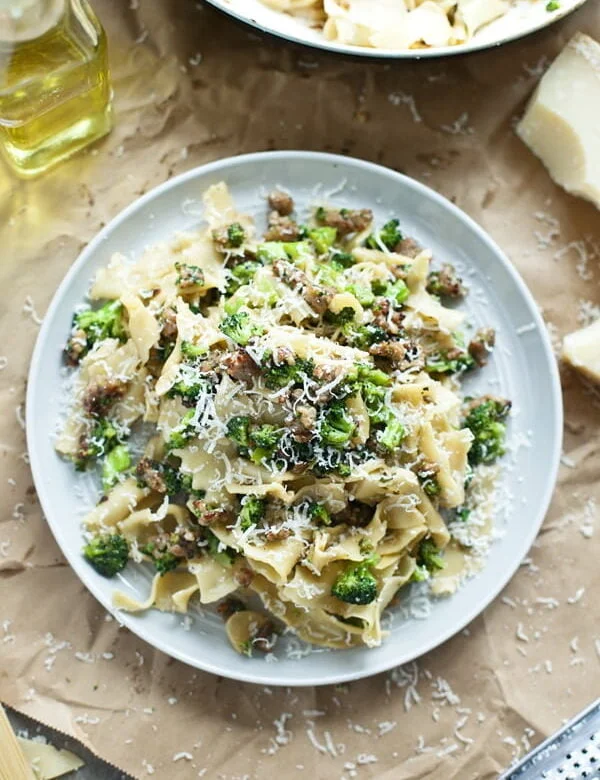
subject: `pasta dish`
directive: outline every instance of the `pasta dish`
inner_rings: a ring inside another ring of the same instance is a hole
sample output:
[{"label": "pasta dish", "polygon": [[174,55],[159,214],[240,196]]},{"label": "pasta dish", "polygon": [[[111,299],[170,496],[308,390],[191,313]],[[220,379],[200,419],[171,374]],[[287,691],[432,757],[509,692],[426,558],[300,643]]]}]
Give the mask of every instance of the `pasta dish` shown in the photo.
[{"label": "pasta dish", "polygon": [[[89,294],[96,307],[84,304],[76,311],[64,355],[74,369],[70,412],[55,447],[80,470],[98,468],[104,495],[85,518],[85,557],[101,576],[114,576],[132,560],[153,567],[152,586],[145,602],[117,590],[114,605],[125,610],[159,609],[186,612],[192,602],[217,603],[236,651],[269,651],[281,631],[291,630],[310,643],[336,648],[379,645],[384,635],[382,613],[409,583],[420,582],[437,593],[451,593],[467,569],[473,541],[465,529],[486,531],[480,512],[482,480],[492,480],[496,459],[504,453],[505,421],[511,402],[498,397],[460,398],[460,378],[486,364],[496,334],[487,327],[465,337],[462,311],[451,304],[467,291],[452,265],[431,266],[431,253],[404,235],[396,217],[377,227],[371,211],[317,204],[303,223],[296,218],[293,198],[283,190],[270,193],[267,230],[259,237],[252,218],[237,211],[225,184],[219,183],[204,192],[205,227],[149,248],[134,263],[118,253],[97,273]],[[141,451],[134,434],[140,428],[150,432]]]},{"label": "pasta dish", "polygon": [[275,10],[304,18],[313,25],[321,26],[325,38],[338,43],[372,48],[397,50],[447,46],[465,43],[483,26],[507,13],[511,4],[508,0],[260,0],[263,4]]}]

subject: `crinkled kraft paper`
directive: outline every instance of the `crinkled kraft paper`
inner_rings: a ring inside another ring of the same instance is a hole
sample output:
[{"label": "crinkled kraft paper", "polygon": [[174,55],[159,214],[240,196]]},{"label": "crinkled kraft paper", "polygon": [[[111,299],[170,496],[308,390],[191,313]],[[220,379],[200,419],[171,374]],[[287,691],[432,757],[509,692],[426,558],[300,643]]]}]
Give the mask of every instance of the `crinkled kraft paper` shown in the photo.
[{"label": "crinkled kraft paper", "polygon": [[269,149],[315,149],[352,154],[398,169],[440,191],[477,220],[505,250],[536,296],[555,343],[600,302],[600,217],[595,207],[560,190],[514,133],[514,124],[543,71],[577,29],[600,39],[600,3],[591,0],[578,12],[540,33],[500,48],[464,57],[390,64],[344,59],[263,38],[193,0],[96,1],[95,6],[109,34],[117,123],[108,139],[38,180],[19,183],[0,170],[0,326],[0,480],[3,509],[0,536],[0,700],[78,738],[104,758],[140,778],[376,778],[380,780],[488,780],[597,696],[600,685],[600,571],[597,548],[600,537],[600,411],[597,398],[574,373],[562,369],[566,424],[563,464],[550,512],[531,553],[502,595],[463,632],[414,664],[346,686],[278,690],[231,682],[187,667],[152,649],[108,617],[66,564],[42,516],[27,463],[23,416],[26,375],[38,324],[60,280],[83,247],[105,223],[146,190],[191,167],[233,154]]}]

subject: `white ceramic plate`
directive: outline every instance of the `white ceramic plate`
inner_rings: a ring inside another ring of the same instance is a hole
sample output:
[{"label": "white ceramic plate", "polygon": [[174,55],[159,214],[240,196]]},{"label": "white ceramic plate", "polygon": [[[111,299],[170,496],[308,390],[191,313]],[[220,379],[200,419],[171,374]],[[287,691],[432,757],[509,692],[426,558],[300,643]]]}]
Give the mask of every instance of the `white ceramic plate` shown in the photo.
[{"label": "white ceramic plate", "polygon": [[119,620],[153,646],[196,667],[231,678],[265,684],[310,685],[331,683],[364,677],[412,660],[452,636],[480,613],[508,581],[533,542],[551,498],[561,450],[562,406],[556,366],[543,322],[528,290],[502,252],[470,218],[434,191],[402,175],[364,161],[310,152],[277,152],[246,155],[208,164],[164,183],[125,209],[87,246],[64,279],[47,312],[32,359],[27,400],[27,436],[32,469],[40,501],[59,546],[83,582],[109,611],[115,583],[139,599],[145,598],[150,584],[150,566],[129,564],[119,582],[102,578],[82,558],[81,514],[99,495],[89,476],[78,474],[55,454],[53,444],[57,423],[65,407],[64,376],[61,354],[75,306],[84,300],[94,274],[116,250],[136,258],[145,247],[199,223],[201,193],[211,184],[226,180],[241,210],[256,215],[259,226],[265,215],[264,192],[277,185],[290,189],[301,208],[328,197],[332,203],[349,207],[371,206],[380,221],[397,214],[406,233],[433,250],[435,258],[455,262],[467,277],[470,290],[467,307],[473,323],[495,326],[500,338],[493,359],[468,390],[499,393],[515,401],[509,437],[514,452],[504,459],[501,492],[508,500],[499,502],[496,526],[502,536],[493,544],[485,569],[451,597],[433,602],[429,619],[417,619],[426,605],[418,594],[404,600],[391,623],[391,634],[380,648],[305,653],[307,646],[288,636],[278,643],[273,662],[242,657],[229,646],[221,620],[209,611],[193,612],[191,622],[178,615],[149,611],[140,615],[119,614]]},{"label": "white ceramic plate", "polygon": [[212,5],[225,13],[262,31],[288,40],[315,48],[356,56],[389,59],[418,59],[461,54],[497,46],[541,29],[570,13],[583,4],[586,0],[560,0],[560,8],[552,12],[546,10],[547,0],[514,0],[510,9],[505,15],[478,30],[472,39],[463,44],[433,48],[405,50],[377,49],[349,45],[327,40],[319,30],[313,29],[303,20],[269,8],[257,0],[208,0]]}]

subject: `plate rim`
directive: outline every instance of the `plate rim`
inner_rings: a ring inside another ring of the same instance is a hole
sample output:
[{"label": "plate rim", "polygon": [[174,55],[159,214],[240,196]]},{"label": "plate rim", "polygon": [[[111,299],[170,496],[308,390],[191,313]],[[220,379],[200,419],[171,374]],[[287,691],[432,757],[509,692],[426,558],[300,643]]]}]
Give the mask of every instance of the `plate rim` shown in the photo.
[{"label": "plate rim", "polygon": [[[538,534],[554,494],[562,449],[563,427],[563,407],[559,371],[547,330],[534,298],[521,276],[501,249],[486,231],[469,215],[438,192],[417,180],[384,166],[358,158],[307,150],[257,152],[227,157],[191,169],[158,185],[131,203],[114,216],[81,251],[58,286],[45,313],[32,355],[28,376],[26,399],[26,439],[32,476],[43,515],[63,555],[84,586],[116,620],[145,642],[169,656],[201,670],[229,679],[263,685],[303,687],[342,683],[373,676],[420,657],[445,643],[481,614],[496,598],[515,574]],[[455,625],[423,646],[417,655],[391,663],[385,659],[378,664],[347,672],[341,671],[319,676],[308,676],[299,681],[292,677],[263,675],[258,679],[250,667],[246,673],[241,665],[232,671],[172,647],[132,613],[123,612],[114,607],[109,596],[97,587],[82,556],[69,551],[69,545],[63,546],[61,524],[52,520],[52,512],[47,513],[45,507],[54,505],[43,478],[43,457],[37,451],[34,406],[40,380],[41,357],[52,321],[73,279],[115,228],[144,206],[167,191],[195,177],[266,159],[285,161],[308,159],[319,159],[325,164],[350,166],[388,177],[437,201],[478,235],[502,264],[527,303],[537,330],[548,369],[553,411],[554,450],[551,470],[529,533],[520,546],[512,564],[505,571],[494,588],[490,590],[462,615]]]},{"label": "plate rim", "polygon": [[309,49],[335,55],[363,60],[422,60],[461,56],[496,48],[521,39],[547,28],[564,19],[584,5],[588,0],[577,0],[565,11],[556,13],[545,21],[541,21],[530,27],[504,36],[495,41],[473,43],[474,38],[465,43],[454,46],[435,47],[413,50],[374,49],[347,44],[341,44],[329,41],[314,41],[283,32],[269,26],[264,25],[228,7],[224,0],[205,0],[212,8],[244,26],[276,39]]}]

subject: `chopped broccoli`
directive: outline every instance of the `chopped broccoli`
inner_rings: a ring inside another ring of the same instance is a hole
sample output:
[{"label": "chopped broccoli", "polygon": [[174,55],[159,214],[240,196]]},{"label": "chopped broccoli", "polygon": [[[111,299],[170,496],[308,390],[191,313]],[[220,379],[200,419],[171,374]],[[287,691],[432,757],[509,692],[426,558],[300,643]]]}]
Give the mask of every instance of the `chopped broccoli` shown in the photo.
[{"label": "chopped broccoli", "polygon": [[338,326],[342,326],[355,320],[356,316],[356,310],[351,306],[346,306],[336,313],[329,311],[325,312],[325,320],[329,323]]},{"label": "chopped broccoli", "polygon": [[249,435],[250,440],[253,446],[271,450],[275,448],[280,440],[282,431],[274,426],[269,424],[265,424],[252,430]]},{"label": "chopped broccoli", "polygon": [[127,337],[124,319],[124,307],[120,301],[116,300],[107,303],[98,309],[94,310],[89,309],[75,314],[72,326],[71,336],[65,348],[68,359],[73,364],[77,364],[96,342],[109,338],[115,338],[124,343]]},{"label": "chopped broccoli", "polygon": [[245,239],[245,231],[242,225],[238,222],[234,222],[227,226],[227,237],[229,246],[233,248],[237,248],[241,246]]},{"label": "chopped broccoli", "polygon": [[248,530],[252,525],[257,525],[264,516],[266,508],[266,500],[252,496],[247,496],[243,502],[242,507],[238,516],[240,523],[240,529],[244,531]]},{"label": "chopped broccoli", "polygon": [[372,566],[377,562],[377,556],[372,556],[356,564],[351,564],[337,577],[332,586],[331,591],[332,595],[342,601],[350,604],[365,605],[374,601],[377,597],[377,581],[371,570]]},{"label": "chopped broccoli", "polygon": [[194,360],[207,354],[207,348],[204,346],[199,344],[195,344],[189,341],[182,341],[180,349],[183,358],[190,360]]},{"label": "chopped broccoli", "polygon": [[330,403],[323,417],[319,430],[320,438],[322,442],[336,448],[341,448],[350,440],[356,430],[356,426],[346,409],[343,401],[336,400]]},{"label": "chopped broccoli", "polygon": [[331,255],[330,262],[341,270],[347,269],[353,266],[356,262],[355,257],[350,253],[335,250]]},{"label": "chopped broccoli", "polygon": [[283,242],[283,246],[287,256],[294,263],[314,257],[314,252],[312,244],[308,241],[304,240],[303,241]]},{"label": "chopped broccoli", "polygon": [[250,418],[247,416],[240,416],[242,415],[230,418],[226,426],[226,430],[227,436],[233,440],[240,448],[247,448],[249,445],[249,428]]},{"label": "chopped broccoli", "polygon": [[177,272],[176,285],[183,291],[198,287],[204,285],[204,274],[202,270],[199,266],[184,263],[176,262],[174,265]]},{"label": "chopped broccoli", "polygon": [[471,370],[475,365],[475,361],[468,352],[454,349],[447,352],[427,357],[425,363],[425,369],[427,373],[435,375],[438,374],[451,374]]},{"label": "chopped broccoli", "polygon": [[265,356],[261,365],[266,387],[270,389],[280,389],[291,384],[301,384],[303,380],[303,376],[311,377],[314,370],[314,362],[310,359],[305,359],[296,357],[292,364],[283,361],[277,364],[273,362],[271,356]]},{"label": "chopped broccoli", "polygon": [[336,290],[340,290],[343,281],[342,272],[337,265],[325,259],[316,264],[317,272],[316,277],[316,281],[321,285],[332,288]]},{"label": "chopped broccoli", "polygon": [[436,477],[429,477],[423,481],[422,486],[424,491],[429,497],[433,497],[438,496],[441,492],[441,486],[438,481]]},{"label": "chopped broccoli", "polygon": [[329,526],[332,522],[331,514],[324,504],[313,501],[308,501],[308,514],[314,521],[321,525]]},{"label": "chopped broccoli", "polygon": [[74,459],[75,468],[80,471],[85,470],[89,463],[97,459],[98,457],[107,455],[114,447],[121,443],[121,437],[119,433],[112,422],[106,418],[100,418],[95,423],[89,435],[84,436],[81,442],[76,456]]},{"label": "chopped broccoli", "polygon": [[308,236],[313,243],[316,249],[319,254],[326,254],[335,242],[337,235],[337,230],[333,227],[324,226],[308,230]]},{"label": "chopped broccoli", "polygon": [[399,447],[405,435],[405,431],[404,427],[398,418],[391,416],[383,431],[378,434],[377,439],[379,444],[386,449],[391,451]]},{"label": "chopped broccoli", "polygon": [[441,550],[436,546],[432,539],[427,538],[420,543],[417,554],[417,565],[425,567],[430,573],[445,568],[446,564],[440,554]]},{"label": "chopped broccoli", "polygon": [[385,292],[385,296],[397,304],[401,304],[405,302],[410,295],[410,291],[405,282],[401,279],[397,279],[396,281],[388,285]]},{"label": "chopped broccoli", "polygon": [[174,383],[168,391],[167,396],[171,398],[176,397],[180,397],[185,406],[195,406],[198,398],[201,393],[206,387],[206,381],[190,366],[182,365],[180,367],[178,380]]},{"label": "chopped broccoli", "polygon": [[372,324],[361,325],[354,327],[350,323],[343,328],[344,335],[350,344],[354,347],[365,350],[374,344],[379,343],[388,339],[387,333],[381,328]]},{"label": "chopped broccoli", "polygon": [[511,407],[511,401],[485,396],[480,399],[470,402],[467,415],[464,419],[462,427],[467,428],[472,432],[474,437],[468,455],[469,463],[473,466],[483,463],[490,464],[505,453],[504,443],[506,430],[506,426],[503,421],[507,416]]},{"label": "chopped broccoli", "polygon": [[247,312],[241,311],[225,317],[220,323],[219,328],[223,333],[239,345],[246,346],[253,337],[261,334],[263,330],[251,321],[250,315]]},{"label": "chopped broccoli", "polygon": [[252,446],[250,455],[250,459],[257,464],[261,464],[265,459],[269,459],[273,454],[281,438],[283,431],[272,425],[266,424],[250,429],[249,438]]},{"label": "chopped broccoli", "polygon": [[388,250],[393,250],[398,243],[402,240],[403,236],[399,228],[399,220],[395,218],[385,223],[378,232],[369,236],[365,242],[366,246],[373,249],[380,249],[382,243]]},{"label": "chopped broccoli", "polygon": [[194,415],[194,410],[189,410],[181,419],[179,425],[174,428],[171,432],[168,440],[166,446],[170,450],[183,448],[187,441],[192,438],[195,432],[195,428],[192,422]]},{"label": "chopped broccoli", "polygon": [[161,551],[157,550],[156,545],[151,542],[139,548],[140,552],[150,557],[151,561],[155,567],[156,570],[162,577],[168,572],[176,569],[182,559],[171,552],[167,551]]},{"label": "chopped broccoli", "polygon": [[206,528],[204,532],[205,539],[207,540],[208,544],[206,548],[209,555],[220,564],[225,567],[231,567],[236,554],[232,548],[225,546],[225,549],[221,550],[220,548],[223,543],[219,539],[213,532]]},{"label": "chopped broccoli", "polygon": [[266,264],[271,263],[278,259],[286,260],[288,257],[284,244],[282,242],[274,241],[269,241],[258,244],[256,251],[256,257],[259,262]]},{"label": "chopped broccoli", "polygon": [[125,444],[119,444],[110,451],[106,457],[103,464],[102,479],[103,487],[106,493],[118,480],[119,474],[127,470],[131,464],[131,459],[129,451]]},{"label": "chopped broccoli", "polygon": [[427,580],[430,578],[430,574],[428,570],[425,566],[421,566],[417,565],[411,576],[410,581],[415,582],[422,582]]},{"label": "chopped broccoli", "polygon": [[237,265],[230,270],[231,277],[227,286],[227,295],[233,295],[241,286],[249,284],[252,281],[257,270],[262,267],[260,262],[251,260],[247,260]]},{"label": "chopped broccoli", "polygon": [[100,575],[109,578],[114,576],[125,568],[128,560],[129,548],[127,540],[122,536],[118,534],[102,534],[93,537],[83,550],[83,554],[85,558]]}]

